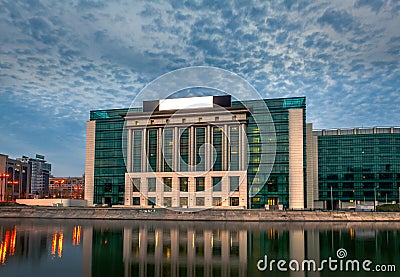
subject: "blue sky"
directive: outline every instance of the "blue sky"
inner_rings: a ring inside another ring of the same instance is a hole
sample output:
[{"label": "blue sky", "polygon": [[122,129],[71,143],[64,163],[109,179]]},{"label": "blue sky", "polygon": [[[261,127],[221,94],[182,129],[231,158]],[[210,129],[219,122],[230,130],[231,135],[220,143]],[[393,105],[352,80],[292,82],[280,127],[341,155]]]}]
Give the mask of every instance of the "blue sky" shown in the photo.
[{"label": "blue sky", "polygon": [[43,154],[53,165],[53,173],[57,176],[83,175],[85,155],[85,125],[90,110],[128,107],[135,96],[146,84],[162,74],[187,66],[213,66],[234,72],[250,82],[266,98],[297,96],[307,96],[307,120],[314,123],[316,128],[327,128],[361,126],[399,126],[400,76],[400,1],[337,0],[333,1],[214,1],[91,1],[0,0],[0,152],[15,157],[26,155]]}]

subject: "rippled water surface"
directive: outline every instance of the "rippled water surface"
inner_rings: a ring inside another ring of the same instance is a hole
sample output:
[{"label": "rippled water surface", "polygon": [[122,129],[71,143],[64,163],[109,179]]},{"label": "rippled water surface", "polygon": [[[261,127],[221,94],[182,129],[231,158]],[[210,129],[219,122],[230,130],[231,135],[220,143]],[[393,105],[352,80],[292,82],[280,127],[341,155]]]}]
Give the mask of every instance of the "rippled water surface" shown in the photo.
[{"label": "rippled water surface", "polygon": [[400,223],[302,223],[192,222],[125,221],[21,219],[0,219],[0,276],[182,276],[388,276],[400,276]]}]

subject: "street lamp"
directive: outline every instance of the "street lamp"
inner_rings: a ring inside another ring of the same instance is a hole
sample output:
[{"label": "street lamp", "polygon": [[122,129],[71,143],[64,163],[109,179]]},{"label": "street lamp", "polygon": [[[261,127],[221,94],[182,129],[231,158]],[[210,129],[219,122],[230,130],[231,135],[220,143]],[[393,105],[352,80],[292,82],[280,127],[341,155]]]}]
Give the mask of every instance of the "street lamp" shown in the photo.
[{"label": "street lamp", "polygon": [[331,209],[333,212],[333,187],[331,184]]}]

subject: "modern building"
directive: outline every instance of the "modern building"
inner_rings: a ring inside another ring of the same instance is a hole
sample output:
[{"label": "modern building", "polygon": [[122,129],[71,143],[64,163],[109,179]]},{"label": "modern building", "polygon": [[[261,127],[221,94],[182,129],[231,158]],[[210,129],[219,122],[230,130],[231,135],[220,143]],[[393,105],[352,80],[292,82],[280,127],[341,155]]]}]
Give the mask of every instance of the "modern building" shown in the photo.
[{"label": "modern building", "polygon": [[310,169],[315,179],[314,184],[319,201],[315,202],[317,207],[329,209],[352,208],[359,204],[369,204],[374,206],[378,203],[390,203],[399,201],[400,177],[400,127],[374,127],[370,128],[338,129],[314,131],[313,146],[309,147],[313,156],[309,158],[314,160],[314,167]]},{"label": "modern building", "polygon": [[8,155],[0,154],[0,201],[12,201],[18,198],[27,198],[30,191],[31,169],[31,165],[27,162],[9,158]]},{"label": "modern building", "polygon": [[49,198],[63,198],[80,199],[84,199],[84,177],[53,177],[53,176],[49,178]]},{"label": "modern building", "polygon": [[304,97],[247,101],[231,101],[230,95],[144,101],[141,108],[91,111],[90,120],[87,124],[85,185],[85,197],[90,205],[105,203],[145,207],[158,206],[184,209],[193,208],[223,207],[228,208],[263,208],[267,206],[295,209],[304,209],[308,204],[305,199],[306,191],[306,106]]},{"label": "modern building", "polygon": [[31,182],[30,193],[36,195],[40,198],[48,195],[49,191],[49,178],[51,174],[51,164],[45,161],[45,157],[41,155],[36,154],[35,158],[31,158],[24,156],[18,160],[22,162],[29,163],[31,166]]}]

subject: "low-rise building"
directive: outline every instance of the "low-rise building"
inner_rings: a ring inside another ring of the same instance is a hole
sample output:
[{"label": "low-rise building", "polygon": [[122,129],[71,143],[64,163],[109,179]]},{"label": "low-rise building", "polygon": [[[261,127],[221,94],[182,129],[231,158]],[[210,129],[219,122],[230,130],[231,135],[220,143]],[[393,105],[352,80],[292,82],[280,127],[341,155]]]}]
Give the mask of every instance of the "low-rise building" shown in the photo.
[{"label": "low-rise building", "polygon": [[18,198],[28,198],[30,192],[31,176],[31,163],[17,159],[11,159],[8,155],[0,154],[0,201],[12,201]]},{"label": "low-rise building", "polygon": [[84,177],[55,177],[51,176],[49,180],[49,198],[61,198],[80,199],[84,199]]}]

